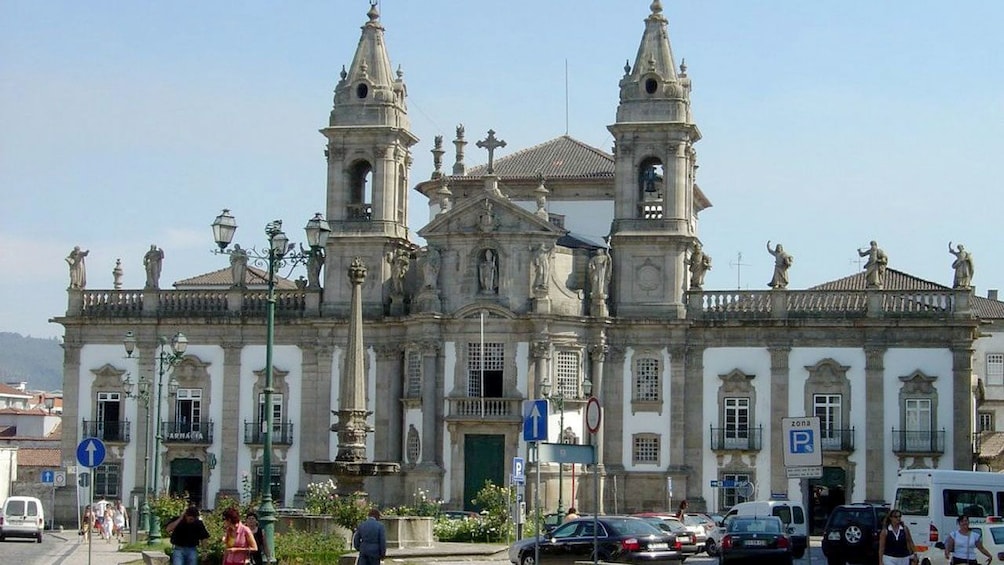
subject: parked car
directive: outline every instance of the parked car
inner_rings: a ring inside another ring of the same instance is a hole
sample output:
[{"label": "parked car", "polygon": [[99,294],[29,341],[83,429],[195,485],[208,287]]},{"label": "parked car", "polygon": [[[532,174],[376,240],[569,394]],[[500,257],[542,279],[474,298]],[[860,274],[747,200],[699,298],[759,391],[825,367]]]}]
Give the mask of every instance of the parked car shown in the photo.
[{"label": "parked car", "polygon": [[727,565],[731,563],[746,562],[762,565],[771,564],[791,565],[793,562],[792,543],[784,523],[777,516],[736,516],[729,521],[719,548],[719,565]]},{"label": "parked car", "polygon": [[449,519],[460,520],[464,520],[468,519],[475,520],[480,519],[481,516],[477,512],[460,510],[445,510],[441,512],[441,516]]},{"label": "parked car", "polygon": [[671,534],[663,531],[638,517],[616,516],[603,516],[596,519],[598,529],[594,529],[594,517],[579,518],[560,525],[548,534],[519,540],[510,546],[508,554],[510,562],[519,565],[536,565],[535,554],[535,543],[539,544],[539,563],[544,564],[570,564],[576,561],[591,561],[593,556],[595,530],[595,539],[598,546],[598,560],[617,563],[667,563],[681,560],[681,553],[675,548],[676,538]]},{"label": "parked car", "polygon": [[875,563],[877,560],[879,532],[889,511],[887,506],[863,503],[836,506],[831,512],[824,528],[822,539],[822,550],[830,565],[849,563],[855,564],[868,563]]},{"label": "parked car", "polygon": [[747,501],[734,505],[726,514],[726,518],[733,515],[744,516],[775,516],[781,519],[786,528],[793,528],[789,533],[793,544],[793,554],[796,559],[802,557],[806,551],[808,540],[808,532],[806,516],[804,509],[800,503],[787,500],[763,500],[761,501]]},{"label": "parked car", "polygon": [[654,513],[642,513],[634,515],[651,523],[661,529],[676,536],[678,550],[681,552],[682,559],[697,554],[699,550],[694,534],[688,530],[684,524],[674,516]]},{"label": "parked car", "polygon": [[44,526],[45,522],[43,505],[38,498],[23,496],[11,496],[6,499],[0,512],[0,541],[5,541],[7,537],[34,538],[38,543],[42,543]]}]

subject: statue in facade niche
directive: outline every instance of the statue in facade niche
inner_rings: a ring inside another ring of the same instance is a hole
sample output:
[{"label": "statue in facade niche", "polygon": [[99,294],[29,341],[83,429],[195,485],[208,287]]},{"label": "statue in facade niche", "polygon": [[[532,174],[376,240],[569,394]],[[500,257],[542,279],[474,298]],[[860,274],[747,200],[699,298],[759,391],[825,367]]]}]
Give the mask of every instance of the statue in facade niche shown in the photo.
[{"label": "statue in facade niche", "polygon": [[770,239],[767,242],[767,250],[775,259],[775,263],[773,276],[768,286],[774,289],[786,289],[789,283],[788,270],[793,262],[793,257],[788,253],[784,251],[783,246],[779,243],[772,250]]},{"label": "statue in facade niche", "polygon": [[958,244],[956,249],[953,249],[951,241],[949,242],[948,251],[956,257],[952,264],[952,268],[955,270],[953,288],[960,289],[970,288],[974,271],[973,259],[971,253],[965,250],[963,244]]},{"label": "statue in facade niche", "polygon": [[865,269],[866,288],[875,289],[881,289],[883,286],[883,281],[888,262],[888,258],[886,254],[882,249],[878,247],[877,242],[872,240],[868,249],[858,249],[859,257],[869,257],[862,269]]},{"label": "statue in facade niche", "polygon": [[325,257],[323,249],[318,248],[307,251],[308,256],[306,265],[307,271],[307,283],[306,288],[313,289],[321,288],[320,279],[321,271],[325,262]]},{"label": "statue in facade niche", "polygon": [[246,287],[246,277],[248,256],[246,251],[236,243],[230,254],[230,258],[231,274],[234,287]]},{"label": "statue in facade niche", "polygon": [[534,288],[546,289],[548,285],[548,280],[550,273],[550,249],[544,244],[539,244],[533,247],[534,253],[533,260],[534,278],[533,282]]},{"label": "statue in facade niche", "polygon": [[695,241],[688,264],[691,275],[690,288],[697,290],[702,289],[705,275],[707,271],[711,270],[711,257],[704,252],[702,245]]},{"label": "statue in facade niche", "polygon": [[70,285],[69,289],[77,289],[81,290],[86,288],[86,274],[85,257],[89,254],[89,250],[81,250],[80,246],[75,246],[69,255],[65,259],[69,266]]},{"label": "statue in facade niche", "polygon": [[590,279],[592,296],[596,298],[606,298],[611,277],[610,266],[610,258],[605,248],[599,248],[595,256],[591,258],[588,267],[590,275]]},{"label": "statue in facade niche", "polygon": [[397,295],[403,295],[405,279],[410,266],[410,259],[409,255],[406,251],[400,250],[387,258],[391,264],[391,282],[392,294]]},{"label": "statue in facade niche", "polygon": [[492,249],[486,249],[479,264],[478,273],[481,293],[495,294],[496,289],[498,270],[497,255]]},{"label": "statue in facade niche", "polygon": [[151,245],[149,251],[144,255],[143,262],[146,273],[146,281],[145,288],[150,289],[158,289],[162,268],[162,264],[164,257],[164,251],[155,245]]},{"label": "statue in facade niche", "polygon": [[423,279],[423,284],[425,288],[436,289],[438,282],[438,278],[440,267],[440,256],[439,251],[435,248],[429,247],[426,253],[422,267]]}]

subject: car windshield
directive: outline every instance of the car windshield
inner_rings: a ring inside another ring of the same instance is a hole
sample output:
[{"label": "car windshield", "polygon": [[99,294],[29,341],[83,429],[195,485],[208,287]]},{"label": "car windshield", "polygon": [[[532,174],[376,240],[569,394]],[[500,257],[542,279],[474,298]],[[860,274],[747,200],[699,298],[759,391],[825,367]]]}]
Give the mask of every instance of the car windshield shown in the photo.
[{"label": "car windshield", "polygon": [[609,518],[604,521],[611,527],[611,529],[620,535],[661,535],[662,531],[644,520],[636,518]]},{"label": "car windshield", "polygon": [[731,533],[769,533],[776,534],[782,532],[781,524],[779,520],[769,519],[735,519],[730,522],[728,530]]},{"label": "car windshield", "polygon": [[7,502],[7,507],[6,514],[14,516],[21,516],[25,514],[25,501],[21,500],[11,500]]}]

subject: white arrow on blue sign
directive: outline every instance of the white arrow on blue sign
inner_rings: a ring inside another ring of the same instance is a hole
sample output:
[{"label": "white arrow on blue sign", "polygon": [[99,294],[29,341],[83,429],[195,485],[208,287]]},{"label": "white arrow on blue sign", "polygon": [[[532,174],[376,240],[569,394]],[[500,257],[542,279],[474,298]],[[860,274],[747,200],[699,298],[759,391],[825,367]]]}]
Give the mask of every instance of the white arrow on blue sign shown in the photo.
[{"label": "white arrow on blue sign", "polygon": [[537,399],[524,401],[523,440],[529,442],[546,441],[548,436],[548,401],[545,399]]},{"label": "white arrow on blue sign", "polygon": [[94,468],[100,466],[103,462],[106,456],[106,449],[104,443],[100,440],[96,438],[85,438],[78,446],[76,450],[77,461],[83,466],[89,468]]},{"label": "white arrow on blue sign", "polygon": [[53,484],[55,481],[55,471],[47,469],[42,471],[40,477],[41,483],[46,484]]}]

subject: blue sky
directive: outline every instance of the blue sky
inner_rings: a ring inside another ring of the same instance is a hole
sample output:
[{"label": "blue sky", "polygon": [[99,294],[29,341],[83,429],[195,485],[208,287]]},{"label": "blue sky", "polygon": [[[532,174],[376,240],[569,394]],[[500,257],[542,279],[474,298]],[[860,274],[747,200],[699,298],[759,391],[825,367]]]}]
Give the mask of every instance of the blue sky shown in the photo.
[{"label": "blue sky", "polygon": [[[88,250],[88,289],[111,288],[115,258],[123,260],[125,289],[143,287],[142,256],[152,243],[166,251],[162,285],[226,265],[225,258],[215,256],[209,224],[224,206],[232,209],[241,227],[236,240],[249,246],[263,241],[264,223],[281,217],[294,241],[302,240],[302,224],[324,206],[323,128],[339,70],[351,61],[369,3],[364,0],[277,2],[76,2],[0,1],[0,132],[0,329],[43,337],[61,335],[61,327],[47,320],[65,311],[68,276],[64,258],[75,244]],[[949,240],[964,243],[975,255],[977,292],[1004,286],[1004,265],[999,260],[1000,164],[1004,150],[1003,2],[898,1],[709,0],[664,2],[675,57],[685,58],[693,85],[693,111],[704,138],[698,145],[699,183],[714,205],[701,215],[700,235],[715,263],[704,288],[766,289],[773,261],[763,248],[767,239],[781,243],[796,258],[789,277],[796,290],[857,271],[855,250],[876,239],[889,255],[891,267],[940,283],[951,284]],[[429,177],[433,136],[443,133],[448,141],[461,121],[472,138],[493,127],[509,145],[499,156],[565,134],[565,63],[568,67],[569,135],[608,151],[624,60],[634,60],[649,0],[383,0],[381,8],[392,63],[404,69],[412,129],[422,139],[413,150],[412,184]],[[410,224],[415,231],[429,220],[423,197],[413,194]],[[486,159],[469,147],[469,166]]]}]

